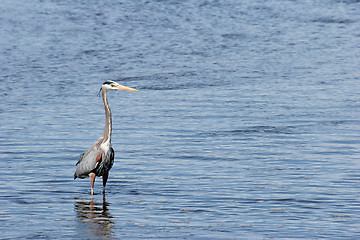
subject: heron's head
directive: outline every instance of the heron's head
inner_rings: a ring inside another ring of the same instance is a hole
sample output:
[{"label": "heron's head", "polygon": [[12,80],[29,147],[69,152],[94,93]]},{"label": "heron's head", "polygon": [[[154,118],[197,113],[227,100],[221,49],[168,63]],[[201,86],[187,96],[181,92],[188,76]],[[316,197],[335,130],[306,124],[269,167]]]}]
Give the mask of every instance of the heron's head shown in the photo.
[{"label": "heron's head", "polygon": [[102,89],[106,91],[113,90],[119,90],[134,91],[138,91],[138,90],[128,87],[121,85],[118,83],[114,81],[108,80],[109,81],[105,81],[102,86]]}]

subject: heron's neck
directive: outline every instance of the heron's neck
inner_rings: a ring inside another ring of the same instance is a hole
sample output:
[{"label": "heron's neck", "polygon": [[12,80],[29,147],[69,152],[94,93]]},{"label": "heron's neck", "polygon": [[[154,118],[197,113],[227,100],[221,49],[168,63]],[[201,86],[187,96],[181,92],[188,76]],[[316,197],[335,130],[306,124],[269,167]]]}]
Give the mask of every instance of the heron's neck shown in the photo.
[{"label": "heron's neck", "polygon": [[103,90],[102,91],[102,95],[104,104],[105,112],[105,124],[103,136],[103,140],[106,141],[111,141],[112,121],[111,112],[108,102],[107,97],[107,91]]}]

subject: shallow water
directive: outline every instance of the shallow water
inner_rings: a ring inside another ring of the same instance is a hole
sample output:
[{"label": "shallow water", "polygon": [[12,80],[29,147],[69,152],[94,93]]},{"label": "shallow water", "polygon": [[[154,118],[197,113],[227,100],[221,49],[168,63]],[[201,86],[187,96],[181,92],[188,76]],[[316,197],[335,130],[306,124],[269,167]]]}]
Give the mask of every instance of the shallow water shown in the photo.
[{"label": "shallow water", "polygon": [[[359,24],[359,1],[217,1],[66,1],[46,0],[40,1],[2,0],[0,6],[0,75],[0,149],[1,153],[0,204],[1,239],[272,239],[360,239],[360,151]],[[94,199],[91,201],[89,180],[72,180],[78,155],[94,143],[102,133],[104,121],[102,100],[96,95],[102,83],[110,78],[141,91],[137,92],[110,92],[109,99],[113,117],[113,146],[116,152],[115,163],[103,198],[101,178],[97,179]]]}]

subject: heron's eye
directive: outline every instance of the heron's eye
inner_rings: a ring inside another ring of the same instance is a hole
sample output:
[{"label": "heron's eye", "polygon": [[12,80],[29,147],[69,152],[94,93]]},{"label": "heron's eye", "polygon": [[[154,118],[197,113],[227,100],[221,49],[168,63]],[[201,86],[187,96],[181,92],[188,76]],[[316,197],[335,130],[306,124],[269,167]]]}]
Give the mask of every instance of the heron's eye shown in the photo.
[{"label": "heron's eye", "polygon": [[111,87],[115,87],[115,84],[111,84]]}]

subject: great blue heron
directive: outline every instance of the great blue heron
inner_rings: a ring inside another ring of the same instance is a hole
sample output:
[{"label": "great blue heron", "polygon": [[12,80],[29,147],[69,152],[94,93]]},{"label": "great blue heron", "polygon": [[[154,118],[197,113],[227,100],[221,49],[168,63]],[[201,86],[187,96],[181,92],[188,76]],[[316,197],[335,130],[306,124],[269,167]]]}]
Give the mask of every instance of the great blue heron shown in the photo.
[{"label": "great blue heron", "polygon": [[76,163],[77,167],[74,175],[74,179],[78,178],[85,178],[90,176],[91,192],[92,197],[93,193],[95,178],[97,176],[102,176],[103,180],[103,193],[105,193],[105,187],[108,177],[109,172],[114,162],[114,150],[111,146],[111,140],[112,122],[111,113],[107,98],[107,92],[111,90],[118,90],[137,91],[137,90],[129,87],[123,86],[116,82],[112,81],[107,81],[102,84],[101,91],[105,109],[105,124],[104,131],[102,135],[96,143],[86,151],[80,155],[80,160]]}]

